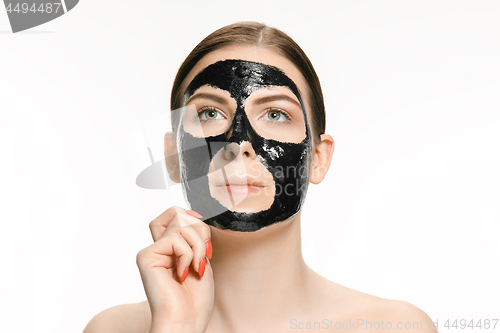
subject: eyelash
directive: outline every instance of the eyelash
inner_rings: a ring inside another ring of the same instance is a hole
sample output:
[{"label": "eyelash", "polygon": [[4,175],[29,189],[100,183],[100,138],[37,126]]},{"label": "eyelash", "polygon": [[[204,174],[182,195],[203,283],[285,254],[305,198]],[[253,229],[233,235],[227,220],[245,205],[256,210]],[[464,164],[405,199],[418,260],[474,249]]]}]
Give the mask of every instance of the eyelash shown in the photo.
[{"label": "eyelash", "polygon": [[[276,108],[270,108],[266,110],[265,111],[264,116],[260,117],[262,118],[270,112],[277,112],[285,117],[286,120],[281,122],[290,122],[292,118],[290,116],[288,113],[280,109]],[[207,111],[214,111],[225,118],[223,115],[223,113],[219,110],[213,107],[203,107],[197,111],[198,118],[201,118],[201,115]],[[280,121],[271,121],[269,122],[276,123],[280,123]],[[209,118],[208,120],[202,119],[199,120],[202,121],[209,121]],[[214,120],[218,120],[216,119],[211,119]]]},{"label": "eyelash", "polygon": [[213,107],[201,107],[203,108],[199,109],[197,113],[198,117],[202,122],[206,121],[215,120],[219,120],[217,119],[201,119],[202,114],[206,112],[207,111],[214,111],[216,112],[224,118],[223,113],[219,110]]},{"label": "eyelash", "polygon": [[[280,109],[276,108],[270,108],[266,110],[265,109],[265,113],[263,117],[266,115],[270,112],[277,112],[284,116],[286,120],[281,122],[290,122],[292,118],[290,116],[288,113]],[[278,123],[281,121],[270,121],[274,123]]]}]

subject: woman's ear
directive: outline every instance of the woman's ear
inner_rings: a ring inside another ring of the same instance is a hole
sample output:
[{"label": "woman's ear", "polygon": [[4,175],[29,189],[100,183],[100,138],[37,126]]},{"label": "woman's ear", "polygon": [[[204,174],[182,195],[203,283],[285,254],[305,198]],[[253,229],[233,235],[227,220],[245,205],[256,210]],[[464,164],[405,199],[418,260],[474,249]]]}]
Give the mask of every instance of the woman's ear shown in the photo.
[{"label": "woman's ear", "polygon": [[326,134],[322,134],[320,137],[322,141],[313,148],[311,164],[310,173],[310,182],[314,184],[320,183],[324,178],[329,168],[331,162],[332,156],[334,149],[334,140],[330,135]]},{"label": "woman's ear", "polygon": [[164,139],[164,149],[166,165],[168,173],[170,178],[173,182],[180,183],[180,179],[179,164],[177,149],[172,137],[173,136],[171,132],[166,132]]}]

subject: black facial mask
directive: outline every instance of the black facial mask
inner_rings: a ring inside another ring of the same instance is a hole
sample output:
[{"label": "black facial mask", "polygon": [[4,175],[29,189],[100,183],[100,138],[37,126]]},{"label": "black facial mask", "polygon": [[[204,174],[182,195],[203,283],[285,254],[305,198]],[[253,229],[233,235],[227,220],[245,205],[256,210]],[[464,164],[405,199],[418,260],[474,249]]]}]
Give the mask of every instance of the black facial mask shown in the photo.
[{"label": "black facial mask", "polygon": [[[303,102],[296,85],[278,68],[258,63],[240,60],[225,60],[209,65],[192,80],[184,93],[184,105],[198,88],[207,85],[228,91],[237,104],[231,125],[227,132],[214,136],[200,138],[185,132],[182,119],[179,123],[177,134],[177,144],[183,190],[191,209],[201,214],[206,223],[222,229],[230,229],[236,231],[254,231],[274,223],[286,220],[298,212],[304,200],[309,182],[309,169],[312,146],[310,131]],[[208,176],[210,163],[215,155],[231,143],[241,144],[244,140],[250,142],[259,160],[272,175],[276,186],[276,193],[272,205],[266,210],[253,213],[230,211],[210,195]],[[299,143],[288,143],[264,138],[258,135],[251,125],[244,109],[245,101],[254,90],[271,86],[283,86],[289,88],[296,96],[301,104],[305,125],[305,139]]]}]

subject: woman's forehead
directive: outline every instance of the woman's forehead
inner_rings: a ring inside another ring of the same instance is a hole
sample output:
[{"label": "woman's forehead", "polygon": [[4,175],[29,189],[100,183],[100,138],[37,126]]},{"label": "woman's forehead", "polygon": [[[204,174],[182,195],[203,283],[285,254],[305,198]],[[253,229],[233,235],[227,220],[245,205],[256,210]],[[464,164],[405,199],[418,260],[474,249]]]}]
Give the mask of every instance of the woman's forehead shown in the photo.
[{"label": "woman's forehead", "polygon": [[[280,99],[283,100],[287,100],[301,108],[300,102],[289,87],[285,86],[263,86],[263,87],[253,90],[247,99],[250,103],[262,104],[265,102],[269,102]],[[227,105],[233,108],[233,109],[237,107],[237,102],[231,95],[229,91],[207,84],[205,84],[194,90],[190,96],[186,98],[185,103],[186,105],[197,99],[211,100],[222,105]]]},{"label": "woman's forehead", "polygon": [[202,70],[191,82],[188,86],[185,92],[185,98],[189,97],[199,88],[205,85],[210,85],[230,92],[231,96],[237,99],[239,103],[244,104],[244,101],[256,90],[266,87],[275,87],[284,86],[290,89],[299,101],[303,100],[294,82],[279,69],[271,66],[259,63],[242,60],[232,60],[224,60],[211,64]]},{"label": "woman's forehead", "polygon": [[265,48],[253,46],[233,46],[229,47],[225,47],[214,51],[206,55],[196,64],[183,82],[182,89],[184,91],[192,80],[195,77],[208,66],[220,61],[231,59],[249,61],[263,64],[278,68],[280,70],[294,82],[298,89],[303,99],[304,99],[304,93],[307,91],[305,81],[300,72],[290,61],[279,54],[271,50]]},{"label": "woman's forehead", "polygon": [[282,71],[287,77],[291,79],[296,86],[300,94],[309,118],[310,114],[309,98],[307,98],[308,89],[305,80],[300,72],[291,61],[274,51],[266,48],[255,46],[228,46],[209,53],[202,58],[193,68],[184,81],[182,87],[182,91],[185,91],[188,86],[195,77],[208,66],[220,61],[231,59],[249,61],[263,64],[275,67]]}]

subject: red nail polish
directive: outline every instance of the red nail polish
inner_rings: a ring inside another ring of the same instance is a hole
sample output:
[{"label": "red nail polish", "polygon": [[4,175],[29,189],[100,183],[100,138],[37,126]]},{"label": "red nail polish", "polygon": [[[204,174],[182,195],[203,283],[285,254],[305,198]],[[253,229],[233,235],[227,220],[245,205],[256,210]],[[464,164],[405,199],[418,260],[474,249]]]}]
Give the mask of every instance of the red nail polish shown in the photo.
[{"label": "red nail polish", "polygon": [[181,279],[181,282],[184,282],[188,274],[189,268],[190,267],[187,267],[184,272]]},{"label": "red nail polish", "polygon": [[203,257],[200,262],[199,270],[199,274],[201,278],[204,274],[205,270],[205,266],[206,262],[205,257]]},{"label": "red nail polish", "polygon": [[200,214],[194,211],[190,210],[186,210],[186,212],[187,214],[192,216],[196,218],[200,218],[201,220],[202,216]]},{"label": "red nail polish", "polygon": [[209,259],[213,258],[212,257],[212,245],[210,240],[208,240],[204,243],[206,243],[206,257]]}]

